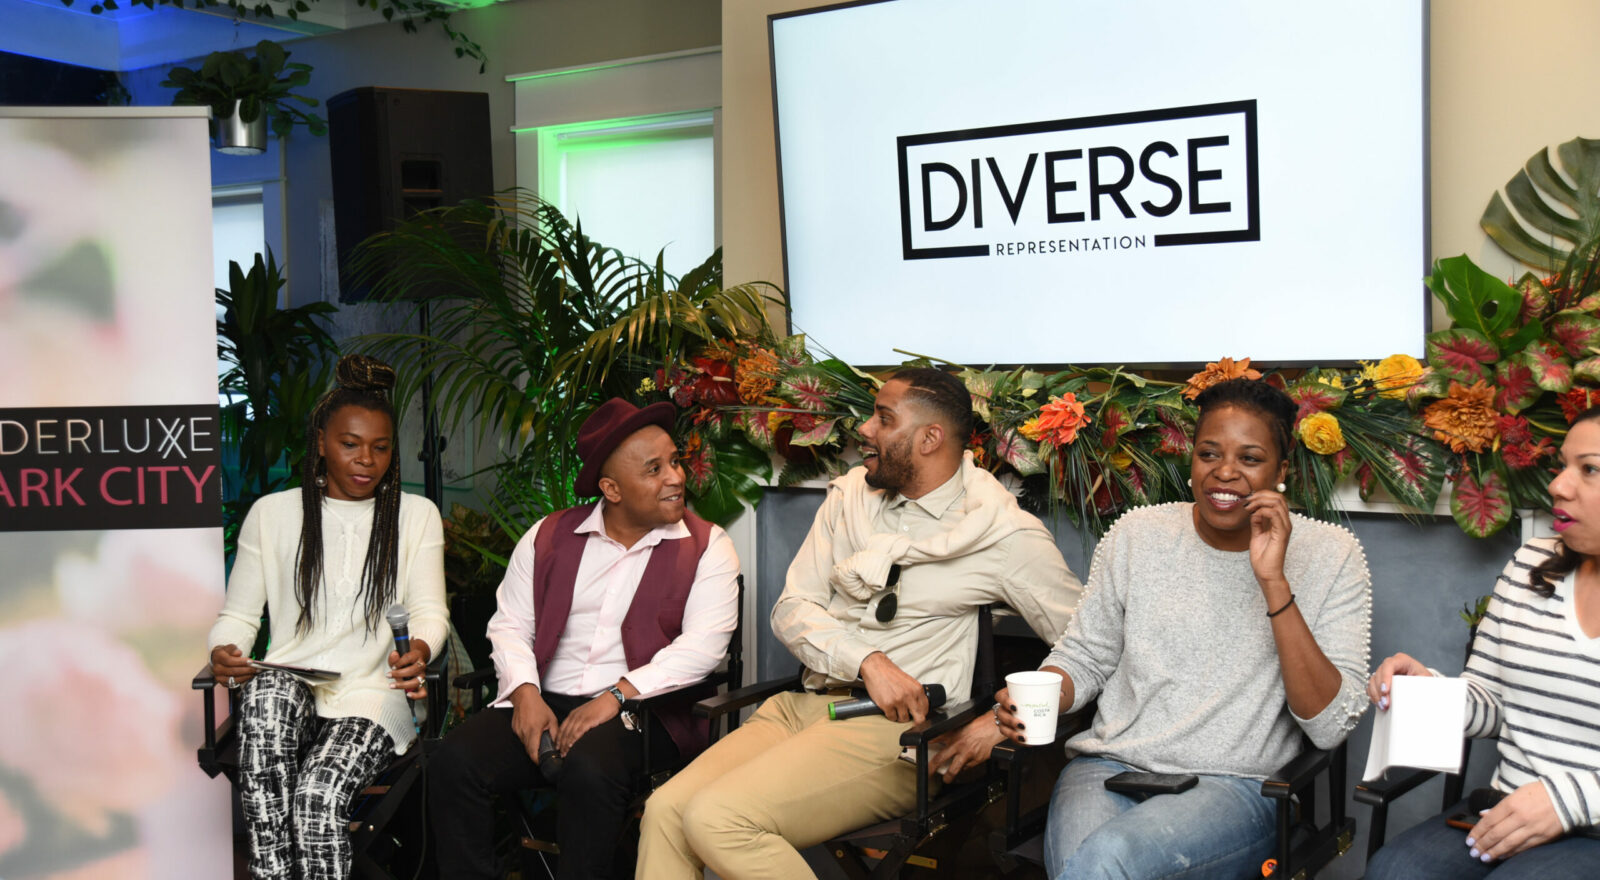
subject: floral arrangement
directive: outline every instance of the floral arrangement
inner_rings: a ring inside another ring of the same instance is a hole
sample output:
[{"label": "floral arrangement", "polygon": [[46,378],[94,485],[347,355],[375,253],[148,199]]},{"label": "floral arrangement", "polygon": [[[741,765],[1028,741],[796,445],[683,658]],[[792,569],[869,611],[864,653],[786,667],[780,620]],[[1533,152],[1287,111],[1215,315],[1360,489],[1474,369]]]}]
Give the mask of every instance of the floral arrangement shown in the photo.
[{"label": "floral arrangement", "polygon": [[[1401,353],[1353,369],[1309,368],[1266,372],[1256,369],[1249,358],[1222,358],[1182,381],[1108,368],[1071,368],[1055,373],[961,369],[979,426],[968,443],[976,461],[1011,483],[1037,509],[1059,509],[1078,525],[1100,534],[1127,507],[1188,499],[1187,468],[1195,417],[1192,400],[1204,389],[1232,377],[1263,378],[1284,390],[1298,405],[1289,496],[1309,516],[1337,518],[1336,484],[1351,479],[1363,500],[1382,494],[1418,512],[1432,511],[1448,482],[1453,516],[1464,532],[1482,538],[1506,526],[1515,508],[1548,507],[1548,471],[1570,418],[1600,399],[1600,295],[1593,295],[1594,275],[1526,277],[1514,288],[1460,257],[1440,260],[1427,282],[1451,313],[1456,326],[1428,335],[1426,362]],[[641,399],[672,399],[683,411],[684,462],[698,510],[714,519],[730,519],[742,502],[754,502],[768,478],[781,486],[843,473],[881,380],[834,359],[814,360],[803,337],[718,341],[677,366],[640,382]]]},{"label": "floral arrangement", "polygon": [[[1336,518],[1335,485],[1352,480],[1364,501],[1381,493],[1418,512],[1432,512],[1448,482],[1452,515],[1464,532],[1483,538],[1504,528],[1516,508],[1547,508],[1549,472],[1572,417],[1600,400],[1600,141],[1578,138],[1557,148],[1571,186],[1542,150],[1506,185],[1507,199],[1542,237],[1528,233],[1496,193],[1480,223],[1508,253],[1547,274],[1528,273],[1512,285],[1459,256],[1437,261],[1426,283],[1448,312],[1454,326],[1427,335],[1425,361],[1399,353],[1354,369],[1310,368],[1261,372],[1246,358],[1222,358],[1186,379],[1103,368],[1070,368],[1050,375],[1024,368],[1005,371],[958,368],[971,394],[978,427],[968,443],[976,461],[1008,481],[1037,508],[1060,509],[1078,525],[1099,534],[1127,507],[1189,498],[1186,461],[1192,445],[1195,396],[1215,383],[1236,377],[1263,378],[1284,390],[1298,405],[1288,496],[1312,517]],[[683,411],[684,457],[698,510],[713,519],[731,518],[741,500],[754,502],[776,461],[778,486],[843,472],[859,423],[871,415],[878,379],[833,358],[813,360],[802,337],[724,340],[639,384],[640,398],[671,398]],[[1536,187],[1579,216],[1555,213]],[[1541,243],[1554,236],[1571,242],[1570,251]]]}]

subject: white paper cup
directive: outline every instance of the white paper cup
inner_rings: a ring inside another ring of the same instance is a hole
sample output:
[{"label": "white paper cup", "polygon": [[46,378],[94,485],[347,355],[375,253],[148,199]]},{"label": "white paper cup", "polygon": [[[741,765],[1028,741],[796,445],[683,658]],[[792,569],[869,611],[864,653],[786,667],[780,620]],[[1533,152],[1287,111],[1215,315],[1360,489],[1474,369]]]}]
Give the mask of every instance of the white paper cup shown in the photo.
[{"label": "white paper cup", "polygon": [[1016,715],[1023,725],[1023,742],[1028,745],[1041,745],[1051,743],[1055,737],[1060,700],[1062,677],[1057,673],[1045,671],[1026,671],[1007,674],[1006,680],[1010,701],[1016,708]]}]

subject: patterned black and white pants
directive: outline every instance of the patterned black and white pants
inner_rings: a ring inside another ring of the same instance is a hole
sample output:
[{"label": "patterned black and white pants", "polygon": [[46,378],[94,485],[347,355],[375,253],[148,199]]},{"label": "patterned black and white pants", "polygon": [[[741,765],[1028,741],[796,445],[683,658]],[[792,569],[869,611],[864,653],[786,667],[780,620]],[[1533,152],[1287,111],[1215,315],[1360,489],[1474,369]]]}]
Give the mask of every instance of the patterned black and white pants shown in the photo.
[{"label": "patterned black and white pants", "polygon": [[310,688],[286,672],[264,669],[243,686],[239,720],[240,750],[240,793],[251,845],[250,875],[257,880],[316,880],[349,877],[352,858],[346,813],[353,798],[387,766],[393,754],[393,739],[375,722],[359,717],[319,718]]}]

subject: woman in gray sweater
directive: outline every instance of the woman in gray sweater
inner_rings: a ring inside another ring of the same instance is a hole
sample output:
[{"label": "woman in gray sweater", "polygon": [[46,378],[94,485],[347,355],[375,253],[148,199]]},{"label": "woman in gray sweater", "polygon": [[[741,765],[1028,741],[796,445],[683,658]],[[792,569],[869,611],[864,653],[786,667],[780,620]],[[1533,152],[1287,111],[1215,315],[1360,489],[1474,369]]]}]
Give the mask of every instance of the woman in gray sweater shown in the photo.
[{"label": "woman in gray sweater", "polygon": [[[1274,825],[1271,803],[1259,795],[1259,782],[1303,749],[1303,739],[1325,749],[1345,739],[1364,709],[1370,621],[1370,581],[1358,539],[1344,529],[1290,513],[1284,494],[1296,407],[1286,395],[1263,382],[1239,379],[1218,384],[1200,394],[1190,479],[1196,501],[1136,509],[1123,516],[1098,545],[1080,609],[1042,666],[1063,676],[1060,709],[1072,712],[1098,699],[1093,725],[1066,744],[1071,759],[1053,790],[1045,848],[1047,868],[1053,878],[1254,876],[1273,849]],[[1106,790],[1105,780],[1128,770],[1195,775],[1195,786],[1175,794],[1126,794]],[[1003,732],[1021,742],[1023,731],[1007,692],[1001,691],[995,717]]]}]

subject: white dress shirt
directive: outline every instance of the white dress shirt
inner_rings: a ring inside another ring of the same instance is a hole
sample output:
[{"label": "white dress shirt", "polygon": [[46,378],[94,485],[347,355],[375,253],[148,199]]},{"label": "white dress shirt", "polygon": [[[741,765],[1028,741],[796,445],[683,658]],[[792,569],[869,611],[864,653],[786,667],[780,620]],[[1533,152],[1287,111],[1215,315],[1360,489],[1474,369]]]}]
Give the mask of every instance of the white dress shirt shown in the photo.
[{"label": "white dress shirt", "polygon": [[683,522],[657,527],[627,549],[605,533],[603,499],[575,530],[586,538],[576,577],[568,620],[547,669],[539,670],[534,655],[535,612],[533,598],[534,540],[543,520],[531,527],[515,548],[497,594],[497,610],[487,625],[499,685],[496,707],[510,707],[509,695],[526,682],[553,693],[575,696],[595,696],[625,677],[640,692],[645,694],[698,681],[714,670],[724,657],[737,617],[739,562],[732,542],[723,529],[713,524],[684,609],[681,634],[640,667],[629,669],[622,644],[621,627],[654,549],[662,540],[687,539],[690,531]]}]

